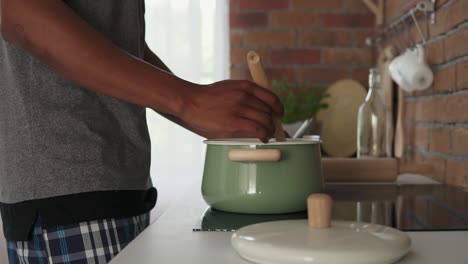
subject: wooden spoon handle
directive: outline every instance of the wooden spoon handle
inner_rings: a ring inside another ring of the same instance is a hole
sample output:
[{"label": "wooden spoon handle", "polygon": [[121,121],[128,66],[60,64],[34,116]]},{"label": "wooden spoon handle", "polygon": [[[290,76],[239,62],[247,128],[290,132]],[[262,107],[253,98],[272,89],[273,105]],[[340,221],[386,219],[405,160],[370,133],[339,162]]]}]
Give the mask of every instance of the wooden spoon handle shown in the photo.
[{"label": "wooden spoon handle", "polygon": [[404,93],[403,91],[400,87],[398,90],[398,112],[396,128],[395,133],[395,138],[394,147],[395,157],[399,158],[401,159],[404,155],[404,148],[405,144],[404,139],[404,118],[405,112]]},{"label": "wooden spoon handle", "polygon": [[[260,57],[256,52],[250,51],[247,55],[247,60],[249,68],[253,81],[258,85],[267,89],[269,89],[269,82],[264,70]],[[275,116],[273,119],[275,127],[275,138],[277,142],[281,142],[286,141],[285,133],[284,132],[281,119],[279,117]]]}]

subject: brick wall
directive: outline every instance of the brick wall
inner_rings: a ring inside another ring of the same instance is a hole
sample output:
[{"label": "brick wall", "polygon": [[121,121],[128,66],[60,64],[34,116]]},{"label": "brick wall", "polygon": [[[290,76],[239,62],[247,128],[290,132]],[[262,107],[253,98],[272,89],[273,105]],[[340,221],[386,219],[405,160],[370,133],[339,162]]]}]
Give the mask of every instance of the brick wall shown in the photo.
[{"label": "brick wall", "polygon": [[[433,166],[433,177],[438,180],[447,184],[468,187],[468,44],[468,0],[437,0],[436,24],[432,25],[429,19],[424,16],[419,17],[419,23],[424,32],[429,38],[426,48],[427,58],[435,74],[435,79],[433,84],[428,90],[406,94],[405,101],[407,109],[405,120],[406,129],[405,134],[407,143],[404,162],[401,167],[404,172],[406,165],[426,165]],[[387,24],[395,21],[418,1],[410,0],[385,0],[386,20]],[[414,26],[408,28],[415,40],[420,41],[421,39]],[[397,43],[396,38],[402,39],[408,36],[405,31],[401,36],[393,36],[388,43]]]},{"label": "brick wall", "polygon": [[257,50],[263,58],[264,65],[270,78],[275,79],[287,78],[292,81],[308,82],[313,86],[324,86],[342,78],[355,78],[367,86],[368,69],[374,62],[371,49],[365,46],[365,38],[372,35],[374,23],[374,17],[363,4],[361,0],[230,0],[231,50],[231,78],[236,79],[250,78],[246,64],[246,55],[249,50]]}]

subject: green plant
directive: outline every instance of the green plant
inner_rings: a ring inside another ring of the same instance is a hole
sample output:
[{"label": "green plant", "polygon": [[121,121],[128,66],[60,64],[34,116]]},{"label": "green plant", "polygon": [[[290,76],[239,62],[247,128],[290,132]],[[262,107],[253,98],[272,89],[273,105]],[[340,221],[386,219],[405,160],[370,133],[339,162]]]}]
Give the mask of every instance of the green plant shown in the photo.
[{"label": "green plant", "polygon": [[285,113],[282,121],[287,124],[289,123],[293,123],[314,117],[319,110],[328,108],[328,104],[322,102],[322,100],[328,96],[325,92],[323,88],[308,88],[304,83],[290,82],[285,79],[281,80],[273,80],[271,84],[272,90],[278,95],[284,106]]}]

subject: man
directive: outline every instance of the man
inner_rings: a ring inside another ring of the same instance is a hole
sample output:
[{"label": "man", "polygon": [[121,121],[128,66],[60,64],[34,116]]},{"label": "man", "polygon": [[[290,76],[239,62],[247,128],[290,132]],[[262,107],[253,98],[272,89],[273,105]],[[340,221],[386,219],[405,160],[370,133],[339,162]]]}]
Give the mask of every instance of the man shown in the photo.
[{"label": "man", "polygon": [[148,213],[156,203],[156,192],[149,177],[150,145],[145,116],[145,107],[151,108],[188,129],[208,138],[256,137],[266,142],[274,132],[272,115],[283,115],[282,105],[275,95],[247,81],[225,81],[208,85],[198,85],[184,81],[169,73],[168,69],[146,44],[144,38],[144,0],[43,0],[39,1],[17,0],[0,0],[1,11],[0,68],[0,206],[11,263],[106,263],[114,256],[148,225]]}]

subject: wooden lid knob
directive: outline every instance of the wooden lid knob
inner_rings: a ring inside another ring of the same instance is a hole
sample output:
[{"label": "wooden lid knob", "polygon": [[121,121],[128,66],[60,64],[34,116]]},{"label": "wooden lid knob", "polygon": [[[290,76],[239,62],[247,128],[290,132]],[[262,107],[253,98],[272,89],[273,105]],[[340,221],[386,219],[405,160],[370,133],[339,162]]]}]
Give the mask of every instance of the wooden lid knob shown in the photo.
[{"label": "wooden lid knob", "polygon": [[308,222],[310,227],[319,229],[330,228],[332,205],[332,199],[329,195],[320,193],[318,194],[313,194],[309,196],[307,200],[308,208]]}]

